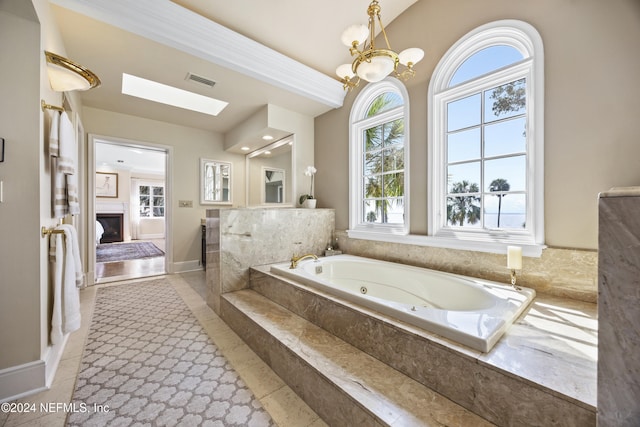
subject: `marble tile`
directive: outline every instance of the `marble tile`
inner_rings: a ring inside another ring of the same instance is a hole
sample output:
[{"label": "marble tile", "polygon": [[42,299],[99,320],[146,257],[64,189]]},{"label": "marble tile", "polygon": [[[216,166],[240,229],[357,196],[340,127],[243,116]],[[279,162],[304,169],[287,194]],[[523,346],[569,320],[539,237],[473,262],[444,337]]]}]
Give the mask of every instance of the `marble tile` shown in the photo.
[{"label": "marble tile", "polygon": [[625,189],[614,190],[600,195],[599,203],[599,297],[598,304],[600,336],[598,366],[598,426],[640,426],[640,308],[640,215],[640,187]]},{"label": "marble tile", "polygon": [[508,332],[490,353],[484,354],[331,296],[285,279],[271,276],[267,266],[253,268],[251,284],[253,289],[407,375],[443,394],[465,407],[500,425],[526,423],[534,420],[541,425],[552,425],[557,416],[567,420],[564,425],[593,425],[595,421],[595,392],[597,325],[594,304],[552,297],[539,297],[528,312]]},{"label": "marble tile", "polygon": [[251,347],[330,425],[370,426],[375,425],[421,425],[482,426],[491,424],[444,397],[325,331],[251,291],[241,291],[223,295],[223,313]]},{"label": "marble tile", "polygon": [[286,385],[279,376],[275,374],[269,366],[245,345],[235,347],[223,353],[258,399],[261,399]]},{"label": "marble tile", "polygon": [[247,288],[249,279],[249,268],[253,266],[289,260],[295,253],[299,255],[309,253],[320,255],[331,240],[335,222],[335,215],[333,209],[252,208],[250,209],[208,209],[207,214],[207,270],[206,274],[208,291],[207,302],[216,313],[220,312],[220,296],[224,293]]},{"label": "marble tile", "polygon": [[272,417],[278,426],[287,426],[296,427],[325,425],[311,409],[288,387],[283,387],[266,396],[262,400],[262,404]]},{"label": "marble tile", "polygon": [[[350,239],[345,231],[336,231],[340,248],[345,253],[443,271],[505,283],[510,283],[509,272],[506,268],[506,255],[404,244]],[[548,248],[543,251],[541,258],[524,257],[523,268],[518,277],[518,284],[546,294],[580,300],[595,303],[597,299],[597,261],[598,255],[596,251]]]}]

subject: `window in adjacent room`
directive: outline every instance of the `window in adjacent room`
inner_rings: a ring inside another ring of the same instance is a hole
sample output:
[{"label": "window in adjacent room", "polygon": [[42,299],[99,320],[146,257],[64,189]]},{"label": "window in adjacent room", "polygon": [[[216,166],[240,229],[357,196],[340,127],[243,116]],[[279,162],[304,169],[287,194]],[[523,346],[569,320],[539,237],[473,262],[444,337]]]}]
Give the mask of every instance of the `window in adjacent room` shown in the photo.
[{"label": "window in adjacent room", "polygon": [[148,185],[140,185],[138,189],[139,191],[139,209],[140,217],[148,218],[151,217],[164,217],[165,211],[165,206],[164,187],[162,186]]},{"label": "window in adjacent room", "polygon": [[362,90],[355,101],[351,111],[350,152],[350,233],[365,232],[406,234],[408,229],[408,158],[408,98],[405,86],[398,80],[390,77],[380,82],[371,84]]},{"label": "window in adjacent room", "polygon": [[501,21],[483,26],[464,37],[448,51],[436,68],[429,89],[430,132],[429,161],[430,168],[429,225],[430,235],[449,239],[462,249],[474,241],[490,244],[514,244],[539,246],[544,244],[543,175],[543,72],[542,43],[538,34],[531,26],[519,21]]}]

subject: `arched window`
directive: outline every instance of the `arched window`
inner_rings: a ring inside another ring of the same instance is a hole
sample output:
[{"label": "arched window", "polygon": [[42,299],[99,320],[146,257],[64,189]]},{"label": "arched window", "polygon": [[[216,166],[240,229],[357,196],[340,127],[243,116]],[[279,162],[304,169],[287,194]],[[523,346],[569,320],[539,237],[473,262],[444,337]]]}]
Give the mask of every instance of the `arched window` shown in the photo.
[{"label": "arched window", "polygon": [[359,231],[364,232],[407,234],[408,230],[408,118],[409,104],[406,88],[399,80],[390,77],[380,82],[370,84],[362,90],[356,99],[351,110],[350,123],[350,237]]},{"label": "arched window", "polygon": [[429,235],[450,240],[452,247],[497,251],[506,244],[522,245],[529,254],[539,253],[544,243],[543,142],[543,53],[542,42],[536,30],[525,22],[509,20],[485,25],[466,35],[447,52],[436,68],[429,89],[429,163],[430,167],[429,198]]}]

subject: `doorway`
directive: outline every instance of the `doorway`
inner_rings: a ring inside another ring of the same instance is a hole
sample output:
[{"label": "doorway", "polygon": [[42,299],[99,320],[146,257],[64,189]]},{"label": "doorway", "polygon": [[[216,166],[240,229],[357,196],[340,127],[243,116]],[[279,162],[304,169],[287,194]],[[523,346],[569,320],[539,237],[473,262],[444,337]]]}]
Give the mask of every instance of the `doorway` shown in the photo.
[{"label": "doorway", "polygon": [[94,284],[165,274],[168,269],[170,254],[168,241],[170,236],[170,190],[167,179],[170,162],[170,148],[136,141],[90,135],[90,154],[89,164],[93,166],[89,179],[89,200],[94,212],[89,212],[89,236],[95,236],[95,242],[90,242],[88,252],[91,275]]}]

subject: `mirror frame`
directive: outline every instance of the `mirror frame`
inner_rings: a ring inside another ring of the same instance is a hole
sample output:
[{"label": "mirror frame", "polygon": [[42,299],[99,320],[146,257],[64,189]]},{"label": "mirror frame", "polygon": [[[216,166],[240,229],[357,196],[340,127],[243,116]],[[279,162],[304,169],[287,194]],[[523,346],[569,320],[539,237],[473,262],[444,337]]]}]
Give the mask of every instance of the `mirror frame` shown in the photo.
[{"label": "mirror frame", "polygon": [[[210,159],[200,158],[200,205],[232,205],[232,190],[233,186],[232,179],[232,172],[233,168],[231,162],[222,161]],[[228,166],[229,170],[229,183],[228,188],[229,200],[224,201],[208,200],[205,199],[205,186],[207,178],[205,174],[206,166],[211,163],[219,165],[224,165]]]}]

